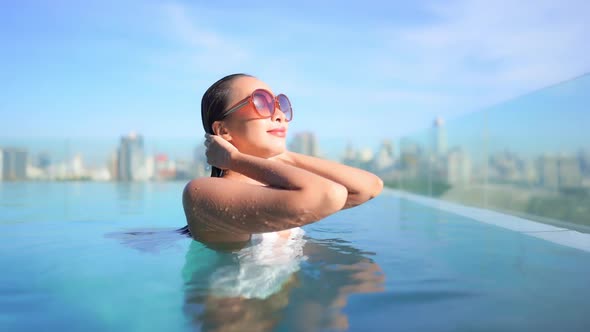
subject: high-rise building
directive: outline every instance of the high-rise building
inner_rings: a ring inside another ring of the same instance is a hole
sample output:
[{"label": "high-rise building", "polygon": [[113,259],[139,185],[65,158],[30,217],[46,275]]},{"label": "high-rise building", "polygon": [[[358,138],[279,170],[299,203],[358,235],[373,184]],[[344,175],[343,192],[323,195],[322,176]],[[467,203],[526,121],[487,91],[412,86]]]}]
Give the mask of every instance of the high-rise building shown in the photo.
[{"label": "high-rise building", "polygon": [[200,163],[204,161],[206,161],[206,157],[205,152],[206,152],[205,147],[201,144],[194,148],[193,153],[193,163]]},{"label": "high-rise building", "polygon": [[51,156],[46,152],[42,152],[37,155],[34,166],[44,170],[48,168],[51,164]]},{"label": "high-rise building", "polygon": [[394,154],[393,143],[389,140],[384,140],[381,145],[374,160],[374,171],[380,171],[393,166],[394,162]]},{"label": "high-rise building", "polygon": [[302,132],[296,134],[291,143],[289,149],[294,152],[317,157],[319,156],[319,148],[317,140],[315,134],[311,132]]},{"label": "high-rise building", "polygon": [[341,160],[342,163],[351,166],[357,167],[356,152],[351,142],[348,142],[345,148],[344,154]]},{"label": "high-rise building", "polygon": [[176,175],[176,169],[174,161],[170,160],[166,154],[157,154],[154,159],[154,173],[155,179],[160,180],[166,180],[173,179]]},{"label": "high-rise building", "polygon": [[126,181],[141,180],[145,178],[144,174],[145,162],[143,137],[132,132],[130,135],[121,137],[120,145],[118,151],[117,162],[118,160],[117,169],[117,179],[120,181]]},{"label": "high-rise building", "polygon": [[585,149],[580,151],[579,151],[578,155],[580,166],[580,170],[583,176],[590,176],[590,151],[589,149]]},{"label": "high-rise building", "polygon": [[582,177],[580,165],[578,158],[572,155],[568,156],[565,155],[560,157],[559,162],[559,174],[558,172],[559,186],[560,188],[569,187],[577,187],[581,186],[582,181]]},{"label": "high-rise building", "polygon": [[70,167],[69,177],[77,178],[85,176],[87,172],[84,166],[84,163],[83,158],[80,154],[76,154],[72,160],[71,160],[69,169]]},{"label": "high-rise building", "polygon": [[558,165],[558,159],[556,156],[548,155],[544,155],[538,159],[538,163],[539,173],[539,177],[540,183],[543,187],[551,189],[557,189],[559,185],[559,181],[558,172],[559,174]]},{"label": "high-rise building", "polygon": [[447,142],[446,131],[444,125],[444,121],[441,117],[437,117],[433,123],[432,134],[433,140],[432,142],[433,146],[432,148],[434,156],[438,157],[442,157],[446,154],[447,146]]},{"label": "high-rise building", "polygon": [[450,151],[447,156],[447,163],[446,167],[447,175],[447,182],[452,185],[464,185],[469,183],[471,176],[471,161],[468,155],[459,148],[455,148]]},{"label": "high-rise building", "polygon": [[107,163],[107,167],[110,177],[110,179],[115,180],[119,178],[118,175],[118,150],[114,150],[111,154],[109,159]]},{"label": "high-rise building", "polygon": [[27,164],[28,154],[26,150],[14,148],[6,148],[4,149],[0,149],[0,179],[4,181],[19,180],[25,180],[27,177]]},{"label": "high-rise building", "polygon": [[548,155],[542,156],[539,160],[539,169],[541,184],[542,185],[547,188],[553,189],[582,186],[582,173],[580,163],[576,156],[563,154],[565,155],[553,156]]},{"label": "high-rise building", "polygon": [[420,167],[420,163],[423,158],[423,151],[422,147],[415,143],[411,142],[406,142],[402,141],[400,145],[400,164],[402,169],[406,172],[408,176],[416,176]]}]

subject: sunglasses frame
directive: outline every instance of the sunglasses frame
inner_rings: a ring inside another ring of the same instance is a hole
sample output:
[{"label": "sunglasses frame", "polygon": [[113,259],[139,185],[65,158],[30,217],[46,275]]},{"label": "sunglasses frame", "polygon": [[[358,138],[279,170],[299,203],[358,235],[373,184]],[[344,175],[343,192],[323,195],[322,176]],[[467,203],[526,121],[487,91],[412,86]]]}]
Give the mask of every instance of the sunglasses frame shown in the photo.
[{"label": "sunglasses frame", "polygon": [[278,101],[279,96],[284,96],[289,104],[291,111],[291,118],[289,119],[285,118],[287,122],[292,121],[293,115],[293,111],[291,103],[288,97],[283,94],[279,94],[275,96],[269,91],[265,89],[255,89],[250,95],[239,101],[223,113],[223,118],[235,112],[245,106],[249,103],[251,103],[253,107],[257,114],[264,117],[264,115],[260,113],[254,104],[253,100],[255,93],[262,91],[268,94],[273,97],[274,102],[274,106],[271,111],[270,117],[273,116],[277,107],[282,111],[283,111],[280,106],[279,99]]}]

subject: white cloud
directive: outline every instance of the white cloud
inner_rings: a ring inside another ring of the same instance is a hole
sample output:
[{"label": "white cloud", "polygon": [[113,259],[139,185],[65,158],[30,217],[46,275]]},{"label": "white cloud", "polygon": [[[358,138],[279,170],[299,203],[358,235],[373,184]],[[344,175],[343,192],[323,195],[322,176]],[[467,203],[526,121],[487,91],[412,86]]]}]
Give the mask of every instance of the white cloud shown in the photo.
[{"label": "white cloud", "polygon": [[[429,8],[435,17],[432,23],[401,29],[397,28],[385,28],[386,51],[377,57],[373,68],[384,75],[414,86],[436,87],[444,90],[456,100],[451,106],[462,111],[496,102],[579,75],[590,70],[590,59],[587,55],[590,50],[586,39],[590,31],[588,21],[590,5],[585,1],[472,1],[461,0],[441,3]],[[461,91],[476,94],[478,98],[466,98]]]},{"label": "white cloud", "polygon": [[233,68],[238,68],[251,59],[251,50],[241,45],[240,40],[224,35],[205,27],[206,23],[200,26],[199,22],[205,22],[203,15],[191,10],[186,6],[176,3],[162,4],[159,9],[163,14],[163,26],[169,30],[171,37],[179,42],[179,47],[170,53],[161,54],[157,59],[162,62],[172,61],[177,64],[181,63],[189,69],[196,70],[200,72],[218,72]]},{"label": "white cloud", "polygon": [[[586,42],[589,30],[587,21],[590,5],[583,1],[477,1],[457,0],[437,2],[427,8],[430,14],[426,22],[423,16],[402,24],[398,22],[357,25],[353,28],[335,18],[326,23],[296,16],[281,19],[280,28],[268,29],[262,22],[269,12],[217,10],[179,4],[167,4],[160,8],[168,34],[179,45],[156,56],[157,64],[183,69],[191,75],[200,79],[199,86],[204,88],[221,74],[245,71],[259,76],[282,92],[301,97],[301,104],[322,109],[322,114],[314,113],[313,120],[323,116],[325,122],[335,118],[334,111],[345,126],[375,132],[375,136],[383,136],[389,133],[404,134],[429,125],[432,118],[439,115],[449,118],[468,111],[474,111],[519,95],[590,71],[589,47]],[[370,100],[371,111],[398,120],[394,122],[366,120],[365,129],[356,117],[358,107],[348,98]],[[223,20],[233,24],[218,24]]]}]

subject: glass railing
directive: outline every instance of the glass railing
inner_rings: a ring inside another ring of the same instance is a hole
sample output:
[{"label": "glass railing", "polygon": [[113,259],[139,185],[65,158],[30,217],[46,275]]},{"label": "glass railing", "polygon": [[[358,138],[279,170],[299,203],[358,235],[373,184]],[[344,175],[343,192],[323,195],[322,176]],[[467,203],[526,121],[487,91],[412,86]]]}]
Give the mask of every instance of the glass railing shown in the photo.
[{"label": "glass railing", "polygon": [[552,86],[497,105],[447,122],[437,118],[428,130],[401,139],[397,167],[390,172],[382,175],[390,186],[419,194],[460,203],[509,213],[549,223],[554,223],[588,231],[590,224],[590,86],[590,75],[585,75],[576,79]]}]

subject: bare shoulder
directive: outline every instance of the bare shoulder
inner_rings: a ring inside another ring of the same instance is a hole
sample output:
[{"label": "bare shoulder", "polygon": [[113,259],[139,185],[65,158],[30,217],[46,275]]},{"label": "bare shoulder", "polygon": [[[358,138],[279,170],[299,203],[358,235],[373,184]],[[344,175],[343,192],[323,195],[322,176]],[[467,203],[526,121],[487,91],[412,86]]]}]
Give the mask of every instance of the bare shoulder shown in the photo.
[{"label": "bare shoulder", "polygon": [[183,205],[188,225],[195,239],[206,236],[227,238],[248,239],[251,234],[278,231],[300,226],[316,221],[336,211],[336,209],[326,209],[325,199],[312,191],[290,190],[252,184],[229,179],[208,177],[191,180],[185,187],[183,194]]}]

